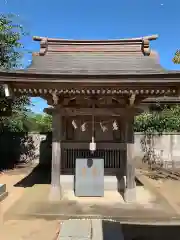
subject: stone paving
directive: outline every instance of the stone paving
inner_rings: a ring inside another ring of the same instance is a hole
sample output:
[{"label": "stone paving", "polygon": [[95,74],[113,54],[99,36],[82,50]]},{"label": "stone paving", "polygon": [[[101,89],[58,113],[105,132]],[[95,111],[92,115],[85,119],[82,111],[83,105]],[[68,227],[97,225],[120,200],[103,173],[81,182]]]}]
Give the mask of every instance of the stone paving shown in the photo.
[{"label": "stone paving", "polygon": [[93,219],[91,220],[67,220],[63,222],[60,229],[61,229],[57,240],[109,240],[111,239],[124,240],[124,237],[120,223],[118,223],[118,230],[116,224],[111,224],[106,225],[106,229],[103,229],[104,223],[102,220],[98,219]]},{"label": "stone paving", "polygon": [[102,220],[94,219],[92,220],[68,220],[64,221],[60,227],[60,231],[58,236],[56,240],[114,240],[157,240],[161,239],[166,240],[172,239],[173,240],[179,240],[179,236],[180,230],[179,226],[169,226],[168,224],[165,226],[156,226],[140,225],[122,224],[119,222],[108,220],[104,221]]},{"label": "stone paving", "polygon": [[[91,240],[92,238],[92,220],[66,220],[62,223],[60,231],[58,238],[58,240],[71,240],[69,239],[76,240]],[[101,240],[102,238],[98,236],[97,240]]]}]

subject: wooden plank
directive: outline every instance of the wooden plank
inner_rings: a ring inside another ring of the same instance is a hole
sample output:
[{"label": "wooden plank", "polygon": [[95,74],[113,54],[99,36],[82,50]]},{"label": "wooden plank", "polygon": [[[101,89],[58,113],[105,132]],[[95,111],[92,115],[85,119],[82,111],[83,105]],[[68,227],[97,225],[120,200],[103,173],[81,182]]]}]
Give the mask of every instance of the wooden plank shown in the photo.
[{"label": "wooden plank", "polygon": [[55,111],[59,111],[62,117],[63,116],[93,116],[91,115],[98,116],[115,116],[113,117],[120,116],[124,116],[128,115],[129,116],[133,115],[134,116],[139,114],[143,112],[143,110],[139,108],[93,108],[71,108],[73,107],[66,108],[58,107],[58,109],[50,108],[45,108],[44,111],[45,112],[49,114],[51,114]]},{"label": "wooden plank", "polygon": [[[127,114],[130,115],[137,113],[143,112],[141,111],[143,110],[132,108],[128,108],[130,109],[124,108],[112,108],[114,109],[106,108],[78,108],[80,109],[74,108],[62,108],[64,109],[59,109],[61,113],[61,115],[77,116],[78,115],[85,115],[106,116],[118,116]],[[127,112],[128,109],[128,114]]]}]

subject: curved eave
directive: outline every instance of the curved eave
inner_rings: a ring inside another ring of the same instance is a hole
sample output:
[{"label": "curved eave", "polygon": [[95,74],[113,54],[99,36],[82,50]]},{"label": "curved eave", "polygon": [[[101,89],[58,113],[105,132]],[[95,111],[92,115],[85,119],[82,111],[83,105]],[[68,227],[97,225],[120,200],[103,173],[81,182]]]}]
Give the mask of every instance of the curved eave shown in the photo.
[{"label": "curved eave", "polygon": [[103,44],[107,43],[120,42],[135,42],[139,41],[140,42],[144,40],[150,40],[148,41],[155,40],[158,38],[158,34],[156,34],[154,35],[147,36],[136,38],[130,38],[118,39],[114,39],[98,40],[80,40],[68,39],[52,38],[36,36],[33,37],[34,42],[35,41],[41,41],[45,39],[49,42],[53,42],[68,43],[83,43],[81,44],[88,43],[98,43]]}]

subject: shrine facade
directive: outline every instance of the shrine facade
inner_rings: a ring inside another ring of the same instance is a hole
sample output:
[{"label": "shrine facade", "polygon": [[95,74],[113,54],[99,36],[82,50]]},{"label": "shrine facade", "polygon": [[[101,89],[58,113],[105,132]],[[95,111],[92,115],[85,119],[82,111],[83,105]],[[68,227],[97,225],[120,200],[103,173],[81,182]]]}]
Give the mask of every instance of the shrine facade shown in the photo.
[{"label": "shrine facade", "polygon": [[1,70],[0,75],[0,83],[4,86],[9,89],[9,95],[27,95],[31,97],[40,97],[46,100],[50,107],[45,109],[45,112],[52,115],[53,120],[52,137],[52,170],[51,183],[54,199],[58,199],[62,198],[60,176],[63,171],[74,171],[76,158],[87,158],[92,157],[104,159],[104,164],[105,172],[120,174],[120,178],[125,179],[124,196],[127,202],[135,201],[136,195],[135,172],[133,149],[134,137],[133,127],[134,117],[142,112],[139,106],[141,102],[150,97],[154,98],[168,96],[176,96],[179,94],[180,82],[180,73],[175,71],[168,71],[162,68],[159,62],[158,54],[150,48],[150,41],[158,39],[156,35],[146,37],[116,40],[71,40],[34,37],[34,40],[40,42],[40,51],[33,54],[32,64],[26,69],[14,71]]}]

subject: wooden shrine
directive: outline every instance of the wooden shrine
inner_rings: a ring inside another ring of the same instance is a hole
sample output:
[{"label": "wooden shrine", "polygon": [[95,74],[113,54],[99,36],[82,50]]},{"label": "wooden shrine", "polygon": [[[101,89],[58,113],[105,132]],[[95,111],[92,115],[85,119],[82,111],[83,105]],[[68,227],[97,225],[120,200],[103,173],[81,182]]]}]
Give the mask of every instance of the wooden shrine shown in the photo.
[{"label": "wooden shrine", "polygon": [[133,155],[133,125],[134,117],[142,112],[138,105],[145,99],[151,97],[155,98],[162,96],[176,96],[179,94],[180,82],[180,72],[164,70],[159,62],[158,54],[150,48],[150,41],[157,39],[156,35],[144,37],[128,39],[114,40],[71,40],[37,37],[33,39],[40,42],[40,51],[33,54],[32,63],[27,69],[7,72],[2,70],[0,73],[0,80],[1,84],[7,84],[15,95],[20,95],[24,94],[34,97],[41,97],[47,101],[50,107],[44,110],[53,116],[52,147],[52,189],[56,190],[56,198],[61,199],[60,182],[60,175],[63,170],[74,169],[74,159],[78,156],[90,156],[91,152],[89,148],[91,142],[95,147],[93,154],[104,159],[105,163],[105,171],[114,171],[116,174],[121,173],[121,178],[126,178],[126,185],[124,190],[126,202],[130,202],[135,200],[135,171]]}]

